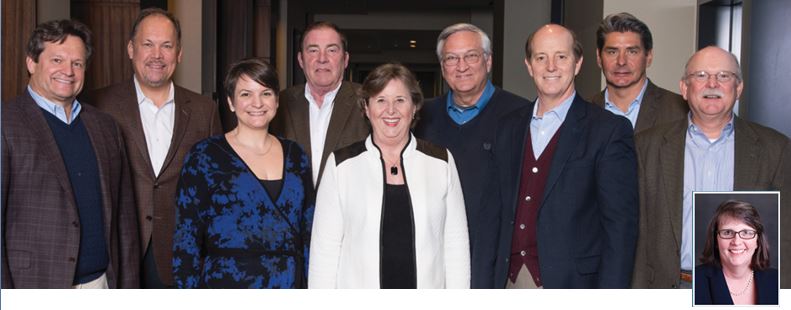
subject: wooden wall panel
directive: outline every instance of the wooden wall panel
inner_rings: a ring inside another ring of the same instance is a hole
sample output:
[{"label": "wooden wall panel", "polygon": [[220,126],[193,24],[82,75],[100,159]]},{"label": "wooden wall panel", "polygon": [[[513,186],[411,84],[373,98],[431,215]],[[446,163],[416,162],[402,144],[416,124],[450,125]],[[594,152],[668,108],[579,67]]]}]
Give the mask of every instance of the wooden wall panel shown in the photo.
[{"label": "wooden wall panel", "polygon": [[130,79],[134,73],[128,56],[126,48],[133,23],[140,11],[140,0],[71,0],[71,7],[72,17],[86,24],[93,31],[93,43],[94,51],[89,65],[83,92],[103,87]]},{"label": "wooden wall panel", "polygon": [[27,85],[28,79],[28,74],[25,62],[27,41],[36,24],[36,1],[24,0],[2,0],[2,102],[11,99],[23,93]]}]

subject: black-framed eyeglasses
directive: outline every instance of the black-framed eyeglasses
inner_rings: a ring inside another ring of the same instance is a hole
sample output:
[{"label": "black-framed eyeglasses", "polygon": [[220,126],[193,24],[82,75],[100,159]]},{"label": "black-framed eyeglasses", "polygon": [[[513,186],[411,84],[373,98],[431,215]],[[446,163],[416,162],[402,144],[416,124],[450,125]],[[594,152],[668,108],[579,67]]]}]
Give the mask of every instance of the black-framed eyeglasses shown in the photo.
[{"label": "black-framed eyeglasses", "polygon": [[737,234],[742,239],[752,239],[756,237],[757,233],[755,230],[749,230],[747,229],[739,231],[735,231],[730,229],[725,229],[723,230],[719,230],[717,233],[718,236],[723,239],[733,239]]},{"label": "black-framed eyeglasses", "polygon": [[716,81],[720,83],[727,83],[739,78],[737,74],[733,72],[727,71],[722,71],[715,73],[709,73],[705,71],[698,71],[688,74],[686,77],[696,82],[703,83],[707,82],[709,80],[710,76],[714,76]]},{"label": "black-framed eyeglasses", "polygon": [[449,54],[443,57],[442,62],[445,66],[457,66],[462,58],[466,64],[471,65],[479,63],[486,53],[475,52],[471,52],[466,54],[461,57],[457,55],[453,54]]}]

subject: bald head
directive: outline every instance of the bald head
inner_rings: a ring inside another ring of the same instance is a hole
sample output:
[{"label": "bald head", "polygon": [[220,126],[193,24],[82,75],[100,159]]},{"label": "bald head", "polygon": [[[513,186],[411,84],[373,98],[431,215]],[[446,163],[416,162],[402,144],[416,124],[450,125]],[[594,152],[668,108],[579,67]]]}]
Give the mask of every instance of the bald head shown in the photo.
[{"label": "bald head", "polygon": [[563,38],[567,39],[573,52],[575,59],[578,60],[582,58],[583,48],[582,50],[582,45],[577,38],[574,32],[563,26],[556,24],[546,24],[530,34],[525,45],[526,57],[528,60],[534,52],[533,43],[536,39],[538,37],[544,38],[548,36]]},{"label": "bald head", "polygon": [[733,54],[717,46],[708,46],[698,51],[692,55],[685,65],[684,77],[693,72],[700,71],[699,69],[693,69],[690,67],[700,67],[704,62],[710,64],[717,63],[718,67],[725,67],[727,70],[736,74],[738,79],[742,80],[742,74],[737,57]]}]

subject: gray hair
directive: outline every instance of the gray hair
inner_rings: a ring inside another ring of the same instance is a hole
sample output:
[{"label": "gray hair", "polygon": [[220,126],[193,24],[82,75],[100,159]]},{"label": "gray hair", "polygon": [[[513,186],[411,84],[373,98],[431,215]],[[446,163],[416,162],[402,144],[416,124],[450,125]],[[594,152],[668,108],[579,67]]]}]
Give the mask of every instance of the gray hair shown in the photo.
[{"label": "gray hair", "polygon": [[442,31],[438,37],[437,42],[436,53],[441,63],[442,59],[442,50],[448,37],[458,32],[465,31],[473,32],[479,35],[481,42],[481,47],[486,55],[492,56],[492,46],[491,41],[488,35],[482,30],[478,27],[474,25],[467,23],[459,23],[447,27]]}]

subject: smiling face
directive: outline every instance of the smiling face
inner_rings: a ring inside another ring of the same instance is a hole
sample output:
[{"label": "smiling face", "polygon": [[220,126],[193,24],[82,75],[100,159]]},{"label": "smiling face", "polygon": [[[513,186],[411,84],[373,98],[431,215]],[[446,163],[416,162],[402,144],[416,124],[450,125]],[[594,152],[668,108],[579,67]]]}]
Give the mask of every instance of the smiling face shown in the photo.
[{"label": "smiling face", "polygon": [[268,125],[275,116],[278,105],[277,95],[275,91],[254,81],[246,75],[242,75],[237,81],[233,96],[227,99],[231,110],[235,113],[238,121],[238,126],[247,129],[268,129]]},{"label": "smiling face", "polygon": [[43,50],[39,56],[37,62],[28,56],[26,62],[30,77],[29,86],[37,93],[46,99],[62,106],[70,105],[81,91],[83,85],[87,60],[85,56],[87,52],[83,40],[75,36],[68,35],[63,43],[45,42]]},{"label": "smiling face", "polygon": [[316,90],[331,90],[337,87],[341,81],[343,73],[348,64],[349,55],[343,48],[343,44],[340,35],[333,29],[326,27],[322,27],[311,30],[305,35],[302,49],[298,54],[298,61],[306,76],[307,82],[311,89]]},{"label": "smiling face", "polygon": [[603,73],[609,87],[620,88],[628,88],[633,86],[642,87],[646,74],[646,70],[651,64],[653,56],[652,51],[646,51],[643,45],[639,34],[634,32],[611,32],[606,35],[602,49],[597,51],[597,62]]},{"label": "smiling face", "polygon": [[[449,56],[459,57],[458,63],[454,65],[447,65],[442,61],[442,75],[455,95],[466,97],[470,96],[475,97],[479,97],[483,92],[485,88],[488,74],[491,69],[492,62],[490,56],[485,54],[482,46],[482,42],[479,34],[469,31],[460,31],[453,34],[447,38],[441,52],[443,59]],[[475,58],[466,55],[479,55],[477,62],[470,63],[464,58],[471,59]],[[456,104],[465,104],[457,101]],[[475,104],[474,100],[470,105]]]},{"label": "smiling face", "polygon": [[582,59],[575,59],[573,51],[574,40],[572,36],[566,29],[556,25],[547,25],[536,32],[531,43],[531,57],[525,59],[526,66],[536,85],[539,100],[545,103],[558,102],[570,96],[574,91],[574,79],[581,67]]},{"label": "smiling face", "polygon": [[[717,244],[720,257],[720,261],[723,267],[731,269],[738,267],[750,266],[752,260],[757,248],[758,240],[758,235],[752,239],[742,239],[738,234],[732,239],[723,239],[717,235]],[[718,230],[732,230],[737,232],[743,230],[756,230],[742,221],[727,215],[720,216]]]},{"label": "smiling face", "polygon": [[[707,47],[694,54],[687,65],[685,78],[680,81],[681,94],[689,104],[693,121],[704,119],[715,119],[726,120],[730,119],[736,100],[740,97],[743,87],[742,81],[735,78],[728,82],[718,82],[714,76],[719,72],[725,71],[734,73],[738,72],[738,65],[729,53],[717,47]],[[707,72],[711,76],[704,82],[698,81],[693,78],[689,77],[690,74],[701,71]]]},{"label": "smiling face", "polygon": [[145,87],[156,88],[168,86],[177,65],[181,60],[182,54],[175,27],[167,17],[160,15],[149,15],[139,25],[135,37],[128,42],[127,50],[129,57],[132,61],[137,80]]},{"label": "smiling face", "polygon": [[373,137],[377,143],[387,142],[392,143],[404,142],[408,140],[409,130],[417,108],[415,104],[411,99],[409,90],[402,80],[398,79],[394,79],[389,81],[385,87],[380,93],[368,98],[365,113],[371,124]]}]

